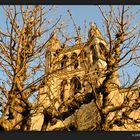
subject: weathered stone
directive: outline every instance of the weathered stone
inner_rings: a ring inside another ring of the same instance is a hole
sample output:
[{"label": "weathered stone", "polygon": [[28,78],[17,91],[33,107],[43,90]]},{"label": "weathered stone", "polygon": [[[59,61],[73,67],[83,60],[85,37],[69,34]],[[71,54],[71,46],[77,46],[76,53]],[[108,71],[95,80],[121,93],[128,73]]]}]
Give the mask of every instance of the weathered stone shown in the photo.
[{"label": "weathered stone", "polygon": [[97,126],[97,122],[98,124],[100,120],[99,117],[99,113],[95,103],[94,102],[93,100],[92,102],[88,104],[82,105],[80,109],[76,111],[78,112],[75,113],[75,123],[76,125],[78,130],[80,131],[84,131],[96,129],[94,128]]}]

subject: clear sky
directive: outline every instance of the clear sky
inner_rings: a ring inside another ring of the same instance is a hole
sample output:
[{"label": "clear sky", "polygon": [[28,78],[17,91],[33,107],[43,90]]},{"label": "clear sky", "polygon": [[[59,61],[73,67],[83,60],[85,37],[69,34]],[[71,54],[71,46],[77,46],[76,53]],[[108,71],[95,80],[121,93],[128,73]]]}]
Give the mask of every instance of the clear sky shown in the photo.
[{"label": "clear sky", "polygon": [[[58,15],[62,15],[62,16],[66,22],[66,19],[70,18],[68,14],[67,10],[71,10],[70,11],[74,20],[76,24],[76,25],[81,27],[81,32],[83,28],[84,30],[84,21],[86,20],[87,29],[88,27],[89,29],[89,25],[90,21],[92,21],[96,23],[101,30],[102,30],[101,25],[102,27],[102,22],[101,15],[97,6],[93,5],[77,6],[72,5],[74,6],[66,5],[68,6],[64,5],[66,6],[62,5],[64,6],[58,6],[57,16]],[[74,27],[71,20],[70,20],[67,22],[72,24],[68,24],[72,26],[73,27],[68,27],[68,30],[71,30],[71,28],[75,28]]]},{"label": "clear sky", "polygon": [[[72,22],[70,19],[69,21],[70,17],[68,15],[67,10],[70,10],[74,19],[74,20],[76,24],[77,25],[81,27],[82,30],[84,26],[84,22],[86,19],[86,24],[88,29],[89,27],[89,22],[91,21],[95,22],[101,31],[102,32],[103,32],[103,28],[102,27],[103,23],[102,21],[102,17],[97,6],[95,5],[87,5],[83,6],[79,5],[80,6],[68,5],[60,5],[55,7],[58,9],[56,10],[54,15],[50,15],[50,18],[56,18],[60,16],[62,16],[62,20],[70,25],[69,27],[68,25],[67,32],[73,33],[71,32],[73,31],[72,29],[74,28],[73,24],[70,24],[68,23],[73,23]],[[0,28],[4,30],[6,26],[5,22],[4,21],[2,7],[1,5],[0,10],[0,18],[1,16],[0,23]],[[134,68],[132,72],[132,69],[128,68],[127,71],[132,77],[134,77],[136,76],[136,72],[133,71],[137,70]],[[136,6],[135,10],[138,9],[140,9],[140,6]],[[106,7],[107,9],[107,6]]]},{"label": "clear sky", "polygon": [[62,15],[66,16],[68,8],[70,10],[76,23],[81,26],[83,25],[85,19],[86,20],[88,24],[89,21],[93,21],[96,22],[98,26],[101,26],[101,15],[97,6],[93,5],[77,6],[73,6],[75,5],[71,6],[70,5],[64,6],[65,5],[61,6],[58,6],[58,13],[62,14]]}]

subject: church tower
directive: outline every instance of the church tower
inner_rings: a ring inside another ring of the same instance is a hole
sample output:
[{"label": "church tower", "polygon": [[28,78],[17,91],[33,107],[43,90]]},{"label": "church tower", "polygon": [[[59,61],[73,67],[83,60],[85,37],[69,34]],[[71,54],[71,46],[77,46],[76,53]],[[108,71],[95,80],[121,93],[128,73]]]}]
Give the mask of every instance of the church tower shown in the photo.
[{"label": "church tower", "polygon": [[[41,106],[37,116],[33,120],[34,126],[30,129],[34,130],[36,129],[40,130],[45,118],[42,114],[44,110],[51,109],[51,113],[56,115],[62,112],[66,112],[68,110],[67,105],[73,102],[77,99],[87,94],[92,92],[94,88],[100,85],[104,78],[104,73],[106,69],[106,56],[109,50],[107,44],[96,25],[90,22],[90,28],[88,34],[88,38],[87,42],[81,43],[80,37],[78,36],[74,46],[67,46],[63,48],[59,40],[55,34],[53,34],[48,43],[46,54],[46,74],[48,75],[45,80],[45,84],[44,88],[40,89],[38,102],[40,106]],[[49,122],[45,129],[46,130],[54,130],[58,127],[63,127],[64,125],[68,127],[70,123],[74,123],[74,121],[77,117],[76,113],[80,113],[77,111],[75,111],[68,116],[67,117]],[[80,124],[76,124],[79,130],[82,130],[82,126],[78,126]],[[94,114],[93,118],[97,119]],[[89,107],[89,111],[93,107]],[[96,112],[95,109],[94,109],[93,113]],[[90,85],[91,82],[93,86]],[[91,105],[94,106],[94,103]],[[80,106],[79,109],[80,111]],[[39,127],[40,124],[40,129]]]}]

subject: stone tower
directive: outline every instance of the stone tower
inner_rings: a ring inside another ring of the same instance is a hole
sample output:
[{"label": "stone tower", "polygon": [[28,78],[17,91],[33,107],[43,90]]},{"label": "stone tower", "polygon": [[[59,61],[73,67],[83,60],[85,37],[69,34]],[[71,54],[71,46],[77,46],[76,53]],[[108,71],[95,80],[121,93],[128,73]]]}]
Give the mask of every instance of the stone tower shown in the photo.
[{"label": "stone tower", "polygon": [[[102,36],[97,26],[92,23],[91,22],[88,36],[87,42],[81,43],[80,37],[76,37],[76,41],[74,46],[65,47],[61,47],[61,44],[55,33],[51,38],[48,44],[46,55],[46,74],[48,75],[45,80],[45,84],[44,88],[40,89],[39,94],[38,104],[40,105],[40,109],[37,111],[36,116],[32,118],[32,126],[31,130],[49,130],[49,131],[53,130],[57,130],[57,128],[65,128],[69,129],[74,128],[78,130],[83,130],[87,127],[94,129],[96,122],[94,121],[99,119],[97,114],[98,114],[94,101],[88,102],[87,100],[85,105],[82,105],[82,103],[79,103],[79,107],[75,106],[75,110],[71,110],[71,112],[67,112],[70,107],[69,105],[73,104],[77,101],[81,100],[82,97],[87,95],[92,92],[94,88],[100,85],[104,78],[104,74],[106,67],[106,55],[108,51],[108,47],[106,42]],[[55,119],[50,121],[50,123],[47,119],[49,115],[48,110],[53,114]],[[89,121],[85,121],[87,114],[91,114],[88,117],[93,119]],[[45,124],[43,129],[41,127],[44,121],[48,121],[46,127]],[[83,118],[80,118],[82,113]],[[88,83],[92,83],[92,86]],[[45,114],[47,115],[45,120]]]}]

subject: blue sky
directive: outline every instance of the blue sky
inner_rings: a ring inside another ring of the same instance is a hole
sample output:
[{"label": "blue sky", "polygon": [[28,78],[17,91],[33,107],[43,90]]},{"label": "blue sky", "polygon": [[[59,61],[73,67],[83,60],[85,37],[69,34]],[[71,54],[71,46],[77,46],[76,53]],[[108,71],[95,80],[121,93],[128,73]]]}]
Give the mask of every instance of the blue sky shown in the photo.
[{"label": "blue sky", "polygon": [[[65,19],[63,20],[70,18],[67,12],[67,10],[70,10],[73,18],[77,26],[80,26],[82,30],[84,27],[84,21],[86,20],[87,29],[88,27],[89,29],[89,25],[90,21],[92,21],[96,23],[100,29],[102,29],[101,26],[102,26],[102,22],[101,15],[97,6],[93,5],[77,6],[72,5],[74,6],[66,5],[68,6],[58,6],[57,16],[58,15],[63,15],[61,16]],[[70,25],[73,27],[69,27],[68,30],[71,30],[69,29],[74,28],[72,22],[70,19],[69,23],[70,21],[71,23]]]},{"label": "blue sky", "polygon": [[[91,20],[92,21],[96,22],[99,27],[101,27],[101,14],[99,12],[99,8],[98,10],[97,6],[93,5],[78,6],[74,5],[58,5],[56,6],[57,10],[56,9],[55,14],[53,15],[50,15],[50,17],[53,16],[51,17],[55,18],[60,15],[61,15],[63,19],[68,17],[67,10],[69,9],[71,12],[75,21],[78,25],[82,26],[84,22],[84,20],[86,20],[88,24]],[[5,25],[4,18],[0,18],[2,19],[0,21],[2,26],[0,26],[1,27],[5,27]],[[0,17],[4,17],[3,16],[3,13],[2,6],[0,6]]]},{"label": "blue sky", "polygon": [[71,12],[75,20],[76,23],[77,21],[78,25],[83,25],[85,19],[86,20],[88,21],[86,22],[93,21],[97,22],[98,26],[101,26],[101,13],[100,15],[99,10],[97,6],[93,5],[77,6],[70,6],[66,5],[68,6],[57,6],[59,7],[58,12],[58,13],[62,13],[60,14],[66,15],[67,13],[68,8]]}]

